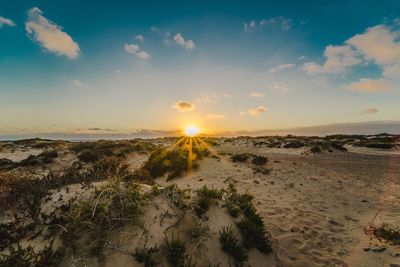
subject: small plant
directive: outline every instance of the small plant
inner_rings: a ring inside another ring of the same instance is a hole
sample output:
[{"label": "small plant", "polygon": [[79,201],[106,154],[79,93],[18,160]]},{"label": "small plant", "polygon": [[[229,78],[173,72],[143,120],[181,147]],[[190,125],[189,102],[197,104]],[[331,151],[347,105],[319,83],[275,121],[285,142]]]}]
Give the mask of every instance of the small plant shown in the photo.
[{"label": "small plant", "polygon": [[245,162],[250,158],[250,154],[244,153],[240,154],[236,154],[231,157],[232,162]]},{"label": "small plant", "polygon": [[318,154],[322,152],[321,148],[317,145],[313,146],[312,146],[310,150],[313,154]]},{"label": "small plant", "polygon": [[385,224],[383,224],[379,227],[373,228],[373,234],[378,238],[386,240],[390,242],[395,245],[400,245],[400,229],[391,228],[391,227]]},{"label": "small plant", "polygon": [[257,248],[261,252],[267,254],[272,251],[272,246],[268,236],[263,222],[261,218],[258,214],[254,213],[253,215],[243,219],[237,223],[237,225],[241,232],[243,239],[243,244],[245,248],[249,249],[253,248]]},{"label": "small plant", "polygon": [[147,247],[146,245],[139,247],[136,248],[134,253],[133,254],[134,258],[140,263],[144,263],[144,267],[153,267],[158,265],[159,261],[157,258],[157,254],[160,250],[156,247],[158,246],[151,247]]},{"label": "small plant", "polygon": [[257,165],[263,165],[267,163],[268,159],[266,157],[260,156],[256,156],[252,159],[251,163],[252,161],[252,164]]},{"label": "small plant", "polygon": [[164,250],[166,254],[166,257],[169,262],[172,266],[183,267],[185,263],[186,255],[186,246],[185,242],[179,239],[179,237],[175,238],[174,234],[173,233],[170,240],[165,234],[164,243]]},{"label": "small plant", "polygon": [[239,244],[239,240],[237,236],[237,233],[232,226],[228,226],[226,227],[224,226],[220,229],[219,234],[219,241],[222,249],[233,257],[236,262],[240,263],[246,261],[248,257],[245,250],[244,250],[242,245]]},{"label": "small plant", "polygon": [[206,186],[203,186],[201,189],[197,190],[197,197],[195,202],[194,203],[194,210],[197,216],[200,217],[204,215],[209,209],[211,205],[213,200],[221,200],[224,193],[222,190],[212,189],[214,188],[210,189]]}]

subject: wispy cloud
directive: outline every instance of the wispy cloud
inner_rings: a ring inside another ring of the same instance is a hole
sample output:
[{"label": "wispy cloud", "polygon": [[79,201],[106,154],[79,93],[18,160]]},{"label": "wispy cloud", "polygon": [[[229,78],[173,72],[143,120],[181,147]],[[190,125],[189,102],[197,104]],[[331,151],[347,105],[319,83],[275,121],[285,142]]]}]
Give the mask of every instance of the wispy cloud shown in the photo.
[{"label": "wispy cloud", "polygon": [[377,108],[375,108],[369,107],[371,108],[367,108],[362,111],[362,114],[375,114],[379,112]]},{"label": "wispy cloud", "polygon": [[218,114],[210,113],[208,114],[207,114],[205,118],[211,120],[227,119],[226,118],[226,116],[222,114]]},{"label": "wispy cloud", "polygon": [[274,68],[270,69],[269,73],[270,71],[270,73],[274,73],[276,72],[285,70],[290,69],[295,67],[295,64],[294,64],[288,63],[290,64],[282,64]]},{"label": "wispy cloud", "polygon": [[134,54],[136,57],[142,60],[147,60],[152,56],[146,52],[142,50],[141,49],[139,45],[135,44],[125,44],[124,47],[125,51],[128,53]]},{"label": "wispy cloud", "polygon": [[313,62],[308,62],[302,65],[302,70],[310,75],[323,74],[337,74],[344,73],[349,67],[357,65],[362,62],[361,61],[357,53],[353,48],[348,45],[338,46],[329,45],[325,49],[324,55],[326,58],[325,62],[321,65]]},{"label": "wispy cloud", "polygon": [[255,98],[261,98],[265,96],[265,94],[257,92],[251,92],[249,95],[250,97]]},{"label": "wispy cloud", "polygon": [[375,79],[361,78],[360,80],[352,83],[348,86],[349,91],[350,90],[362,92],[369,92],[371,93],[378,92],[390,91],[394,90],[393,86],[387,81],[383,79]]},{"label": "wispy cloud", "polygon": [[0,30],[4,25],[8,26],[13,27],[15,26],[15,23],[10,19],[0,16]]},{"label": "wispy cloud", "polygon": [[267,112],[269,110],[266,107],[262,106],[258,106],[258,107],[248,110],[248,114],[252,116],[258,116],[263,113]]},{"label": "wispy cloud", "polygon": [[279,16],[274,18],[264,19],[258,21],[254,20],[250,21],[244,23],[244,31],[248,33],[251,32],[255,31],[259,31],[266,27],[277,27],[284,31],[285,31],[289,30],[292,26],[292,20],[284,17],[283,16]]},{"label": "wispy cloud", "polygon": [[137,35],[133,38],[136,40],[142,42],[144,41],[144,39],[143,35]]},{"label": "wispy cloud", "polygon": [[[302,65],[302,70],[311,75],[322,74],[338,74],[345,73],[347,70],[356,65],[373,63],[382,69],[383,76],[387,79],[399,79],[400,75],[400,31],[396,27],[388,25],[377,25],[366,29],[363,33],[354,35],[343,43],[343,45],[336,46],[330,45],[325,48],[324,56],[327,58],[323,64],[318,64],[314,62],[308,62]],[[379,79],[378,83],[381,84],[385,82]],[[364,80],[363,84],[367,83]]]},{"label": "wispy cloud", "polygon": [[72,85],[75,87],[84,89],[82,88],[91,88],[91,86],[87,84],[81,82],[80,80],[74,79],[75,80],[70,80],[71,85]]},{"label": "wispy cloud", "polygon": [[178,33],[174,36],[174,40],[176,43],[177,44],[184,48],[185,48],[186,51],[190,51],[195,49],[195,43],[191,40],[185,40],[185,38],[181,35],[183,34]]},{"label": "wispy cloud", "polygon": [[172,108],[177,110],[181,112],[189,112],[194,110],[195,106],[194,104],[186,101],[180,100],[173,104]]},{"label": "wispy cloud", "polygon": [[27,33],[47,51],[61,55],[67,56],[69,58],[73,59],[78,57],[80,50],[79,45],[72,39],[70,35],[63,31],[62,27],[49,20],[42,16],[43,12],[39,8],[35,7],[28,11],[28,18],[26,22],[25,27]]}]

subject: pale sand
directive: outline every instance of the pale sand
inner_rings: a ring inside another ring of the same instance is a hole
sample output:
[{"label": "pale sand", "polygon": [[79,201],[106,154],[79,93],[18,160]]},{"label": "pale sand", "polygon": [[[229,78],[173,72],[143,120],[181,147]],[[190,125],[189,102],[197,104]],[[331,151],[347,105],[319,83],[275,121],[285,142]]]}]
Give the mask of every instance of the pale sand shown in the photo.
[{"label": "pale sand", "polygon": [[[199,188],[204,185],[217,188],[226,187],[229,182],[234,182],[239,191],[247,191],[254,195],[257,208],[264,218],[267,228],[273,237],[275,252],[282,266],[390,266],[390,264],[400,264],[400,257],[395,257],[396,253],[400,253],[399,247],[385,245],[364,232],[375,215],[379,212],[375,222],[378,226],[382,221],[400,226],[400,156],[371,155],[339,152],[316,155],[301,155],[305,149],[286,149],[286,153],[279,154],[276,149],[271,149],[273,153],[268,153],[268,149],[260,149],[249,146],[223,145],[217,149],[219,153],[243,153],[247,152],[268,157],[269,161],[266,166],[273,169],[270,175],[254,174],[249,163],[232,163],[227,154],[220,160],[207,158],[202,161],[198,170],[194,171],[192,175],[174,180],[181,188]],[[386,250],[380,253],[365,250],[364,249],[385,246]],[[167,184],[164,179],[157,179],[158,184]]]}]

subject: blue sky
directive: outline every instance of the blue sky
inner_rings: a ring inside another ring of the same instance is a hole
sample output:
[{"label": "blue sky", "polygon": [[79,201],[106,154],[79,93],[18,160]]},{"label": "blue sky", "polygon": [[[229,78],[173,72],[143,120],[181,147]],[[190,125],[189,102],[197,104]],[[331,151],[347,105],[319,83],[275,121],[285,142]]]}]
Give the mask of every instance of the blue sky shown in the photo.
[{"label": "blue sky", "polygon": [[147,1],[143,3],[131,1],[3,1],[0,5],[0,133],[8,134],[44,132],[109,131],[127,132],[139,129],[155,129],[172,130],[195,124],[208,131],[273,129],[346,122],[389,120],[399,120],[400,34],[400,1],[278,1]]}]

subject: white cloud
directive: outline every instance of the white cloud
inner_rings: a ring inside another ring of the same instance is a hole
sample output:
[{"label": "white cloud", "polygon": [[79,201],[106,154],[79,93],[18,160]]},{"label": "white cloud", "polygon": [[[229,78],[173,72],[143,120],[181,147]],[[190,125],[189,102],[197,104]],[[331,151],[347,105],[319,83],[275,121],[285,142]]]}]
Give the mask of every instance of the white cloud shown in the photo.
[{"label": "white cloud", "polygon": [[325,48],[324,55],[326,57],[326,61],[321,65],[317,64],[313,62],[308,62],[302,65],[302,70],[310,75],[321,74],[325,73],[328,74],[338,74],[343,73],[350,67],[362,63],[358,56],[355,50],[351,47],[347,45],[341,46],[336,46],[330,45]]},{"label": "white cloud", "polygon": [[15,23],[10,19],[0,16],[0,27],[1,29],[4,25],[8,26],[13,27],[15,26]]},{"label": "white cloud", "polygon": [[361,78],[359,81],[351,83],[348,87],[348,89],[355,91],[366,92],[371,92],[369,93],[387,91],[391,91],[394,89],[392,85],[387,81],[383,79],[375,79]]},{"label": "white cloud", "polygon": [[288,86],[284,83],[275,83],[277,84],[273,84],[271,88],[273,92],[274,91],[286,93],[290,92],[289,91],[289,90]]},{"label": "white cloud", "polygon": [[349,68],[362,63],[368,65],[371,61],[382,69],[384,78],[396,79],[400,77],[400,32],[393,27],[386,25],[378,25],[366,29],[363,33],[357,34],[350,38],[341,46],[327,46],[324,54],[327,59],[322,65],[317,64],[313,62],[308,62],[302,65],[302,70],[311,75],[318,74],[334,74],[343,73]]},{"label": "white cloud", "polygon": [[248,95],[250,95],[250,97],[255,98],[261,98],[265,96],[265,94],[257,92],[252,92]]},{"label": "white cloud", "polygon": [[124,47],[125,51],[128,53],[134,54],[136,57],[142,60],[147,60],[152,56],[146,52],[142,50],[141,49],[139,45],[135,44],[125,44]]},{"label": "white cloud", "polygon": [[252,116],[258,116],[263,113],[267,112],[268,110],[267,108],[263,106],[258,106],[260,107],[257,107],[253,109],[248,110],[248,114],[250,114]]},{"label": "white cloud", "polygon": [[285,31],[289,30],[292,26],[292,20],[284,17],[280,16],[278,17],[266,19],[263,19],[259,21],[251,20],[253,21],[245,22],[244,25],[244,31],[247,32],[259,31],[266,27],[270,26],[271,27],[278,27],[282,30]]},{"label": "white cloud", "polygon": [[76,80],[71,80],[70,82],[74,87],[81,88],[91,88],[91,86],[87,84],[83,83],[79,80],[75,79]]},{"label": "white cloud", "polygon": [[194,100],[198,103],[216,103],[218,98],[216,94],[212,93],[205,93],[203,94],[199,97]]},{"label": "white cloud", "polygon": [[189,51],[195,49],[195,45],[193,41],[191,40],[185,40],[183,36],[179,33],[177,33],[174,37],[174,41],[179,45],[184,48],[185,48],[186,51]]},{"label": "white cloud", "polygon": [[196,106],[192,103],[186,101],[180,100],[173,104],[172,108],[177,110],[181,112],[186,112],[193,111],[195,107]]},{"label": "white cloud", "polygon": [[70,58],[77,58],[79,54],[80,50],[79,46],[66,32],[62,31],[62,27],[49,20],[42,16],[43,12],[39,8],[35,7],[28,11],[28,18],[25,25],[25,28],[28,34],[36,41],[46,50],[60,55],[64,55]]},{"label": "white cloud", "polygon": [[305,60],[307,58],[303,55],[297,58],[300,60]]},{"label": "white cloud", "polygon": [[372,107],[371,108],[367,108],[361,112],[363,113],[361,114],[375,114],[379,112],[377,108],[372,108]]},{"label": "white cloud", "polygon": [[295,64],[294,64],[288,63],[290,64],[282,64],[274,68],[270,69],[271,70],[268,72],[272,73],[276,73],[274,72],[285,70],[290,69],[295,67]]},{"label": "white cloud", "polygon": [[206,119],[212,120],[225,119],[226,119],[226,116],[222,114],[216,114],[210,113],[206,115]]},{"label": "white cloud", "polygon": [[133,38],[136,40],[142,42],[144,41],[144,37],[141,35],[137,35]]},{"label": "white cloud", "polygon": [[395,64],[400,62],[400,42],[395,40],[398,40],[400,36],[400,32],[391,31],[387,26],[383,25],[378,25],[371,28],[369,28],[362,34],[358,34],[350,38],[346,42],[354,47],[361,53],[362,53],[365,59],[374,61],[377,65],[388,65]]}]

